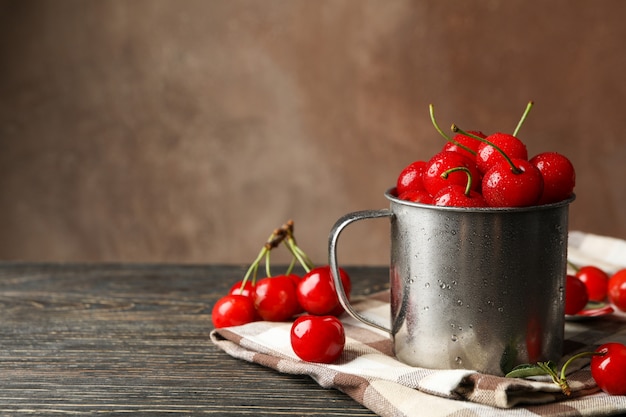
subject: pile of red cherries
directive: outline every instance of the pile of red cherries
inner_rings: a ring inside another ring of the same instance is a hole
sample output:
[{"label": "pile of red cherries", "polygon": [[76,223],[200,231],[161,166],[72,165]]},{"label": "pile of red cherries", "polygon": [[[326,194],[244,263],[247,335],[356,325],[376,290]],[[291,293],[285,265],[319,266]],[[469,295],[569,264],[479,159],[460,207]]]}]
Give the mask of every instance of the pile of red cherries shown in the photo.
[{"label": "pile of red cherries", "polygon": [[517,126],[512,134],[498,132],[486,135],[480,131],[465,131],[453,124],[451,129],[453,136],[444,133],[435,120],[433,105],[430,106],[431,121],[438,132],[446,139],[446,143],[439,152],[427,160],[418,160],[405,167],[397,178],[395,194],[398,198],[413,202],[443,206],[470,207],[521,207],[556,203],[572,197],[575,184],[575,171],[570,159],[557,152],[546,152],[538,154],[529,159],[526,145],[516,136],[534,103],[530,101],[527,106]]},{"label": "pile of red cherries", "polygon": [[[309,257],[296,243],[293,232],[294,226],[293,221],[289,221],[274,231],[263,246],[259,254],[249,267],[243,279],[234,283],[228,293],[217,301],[212,310],[212,320],[215,328],[237,326],[260,320],[275,322],[293,321],[290,334],[291,345],[296,355],[303,360],[311,362],[331,363],[337,360],[343,351],[345,343],[345,333],[342,323],[337,317],[344,311],[339,301],[329,265],[315,267]],[[284,273],[275,275],[271,272],[270,261],[271,251],[283,244],[292,255],[292,262]],[[345,292],[349,296],[351,289],[351,280],[346,271],[340,268],[340,278]],[[294,267],[298,264],[307,272],[301,276],[294,273]],[[260,266],[264,261],[265,267],[265,277],[257,279]]]}]

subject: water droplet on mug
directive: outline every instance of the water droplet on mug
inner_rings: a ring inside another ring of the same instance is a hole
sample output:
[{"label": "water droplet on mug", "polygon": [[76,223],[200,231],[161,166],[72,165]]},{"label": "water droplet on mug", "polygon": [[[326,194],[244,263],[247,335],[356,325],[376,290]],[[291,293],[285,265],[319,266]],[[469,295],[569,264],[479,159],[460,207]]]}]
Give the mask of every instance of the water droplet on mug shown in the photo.
[{"label": "water droplet on mug", "polygon": [[424,286],[426,287],[424,288],[429,288],[430,287],[430,283],[428,282],[426,282]]},{"label": "water droplet on mug", "polygon": [[504,310],[504,308],[503,307],[499,307],[498,310],[501,314]]},{"label": "water droplet on mug", "polygon": [[478,308],[478,312],[481,313],[483,312],[483,309],[482,308]]},{"label": "water droplet on mug", "polygon": [[451,340],[452,342],[456,342],[458,341],[458,337],[456,335],[452,335]]},{"label": "water droplet on mug", "polygon": [[423,309],[424,311],[428,311],[429,310],[429,306],[424,306]]},{"label": "water droplet on mug", "polygon": [[462,361],[463,362],[461,357],[457,356],[455,359],[455,363],[458,365],[462,365]]},{"label": "water droplet on mug", "polygon": [[461,299],[459,299],[458,301],[457,299],[457,304],[460,306],[464,305],[463,304],[463,303]]}]

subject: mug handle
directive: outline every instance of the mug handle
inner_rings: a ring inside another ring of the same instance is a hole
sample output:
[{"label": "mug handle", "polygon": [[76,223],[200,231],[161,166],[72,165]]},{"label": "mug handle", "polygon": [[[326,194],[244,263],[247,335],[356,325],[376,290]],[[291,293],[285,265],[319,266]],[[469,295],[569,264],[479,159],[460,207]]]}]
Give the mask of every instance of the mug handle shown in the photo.
[{"label": "mug handle", "polygon": [[345,227],[354,222],[359,220],[370,219],[385,217],[392,217],[394,214],[388,209],[381,209],[379,210],[367,210],[359,211],[347,214],[340,218],[331,229],[329,240],[329,265],[340,303],[347,313],[355,319],[371,326],[389,333],[392,333],[390,328],[375,322],[358,313],[351,305],[342,283],[340,276],[337,258],[337,245],[339,236]]}]

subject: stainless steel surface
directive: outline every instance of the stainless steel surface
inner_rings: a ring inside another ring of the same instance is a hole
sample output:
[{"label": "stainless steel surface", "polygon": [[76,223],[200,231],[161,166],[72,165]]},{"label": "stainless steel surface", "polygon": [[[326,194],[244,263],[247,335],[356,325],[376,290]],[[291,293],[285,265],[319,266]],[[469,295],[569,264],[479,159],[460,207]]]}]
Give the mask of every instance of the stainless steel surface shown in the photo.
[{"label": "stainless steel surface", "polygon": [[340,300],[350,315],[366,323],[389,331],[394,340],[394,351],[399,360],[414,366],[445,369],[469,369],[499,375],[520,363],[559,359],[562,353],[564,318],[563,305],[567,255],[568,210],[572,199],[558,204],[524,208],[500,209],[467,209],[417,204],[399,200],[388,191],[384,194],[390,202],[390,209],[357,212],[341,217],[330,233],[329,260],[336,284],[338,279],[336,254],[339,234],[347,225],[360,219],[389,216],[391,221],[391,262],[390,266],[391,310],[391,328],[366,320],[354,311],[338,284]]}]

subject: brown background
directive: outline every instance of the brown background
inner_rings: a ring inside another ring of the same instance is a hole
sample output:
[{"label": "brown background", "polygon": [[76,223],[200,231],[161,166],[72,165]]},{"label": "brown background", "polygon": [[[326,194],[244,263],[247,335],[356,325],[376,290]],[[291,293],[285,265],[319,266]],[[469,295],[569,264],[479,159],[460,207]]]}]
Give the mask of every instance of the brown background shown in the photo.
[{"label": "brown background", "polygon": [[[388,206],[382,194],[406,163],[429,157],[444,144],[429,122],[427,105],[434,102],[442,126],[453,122],[470,129],[512,131],[529,99],[537,103],[520,134],[532,154],[553,149],[568,155],[577,168],[577,200],[571,209],[570,228],[626,238],[625,158],[626,70],[626,2],[615,0],[502,1],[262,0],[187,1],[169,0],[98,1],[68,0],[0,0],[0,259],[72,261],[251,262],[270,232],[289,218],[295,219],[298,242],[317,263],[325,263],[328,233],[335,220],[347,211]],[[379,220],[349,228],[341,245],[341,262],[380,265],[388,260],[387,220]]]}]

